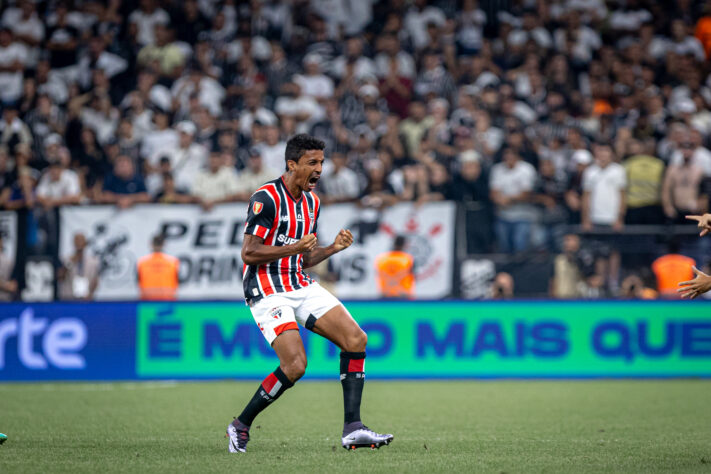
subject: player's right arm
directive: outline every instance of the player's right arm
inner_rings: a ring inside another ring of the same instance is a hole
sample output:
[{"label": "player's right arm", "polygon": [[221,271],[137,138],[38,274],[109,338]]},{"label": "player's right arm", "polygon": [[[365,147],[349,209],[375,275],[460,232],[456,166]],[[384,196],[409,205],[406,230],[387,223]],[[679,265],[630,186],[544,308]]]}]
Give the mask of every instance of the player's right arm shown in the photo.
[{"label": "player's right arm", "polygon": [[244,263],[248,265],[260,265],[270,263],[281,258],[308,252],[316,246],[317,242],[316,236],[312,234],[307,235],[294,244],[281,246],[265,245],[264,241],[271,231],[273,226],[278,225],[277,219],[275,219],[277,211],[274,202],[265,191],[259,191],[252,196],[250,201],[241,256]]}]

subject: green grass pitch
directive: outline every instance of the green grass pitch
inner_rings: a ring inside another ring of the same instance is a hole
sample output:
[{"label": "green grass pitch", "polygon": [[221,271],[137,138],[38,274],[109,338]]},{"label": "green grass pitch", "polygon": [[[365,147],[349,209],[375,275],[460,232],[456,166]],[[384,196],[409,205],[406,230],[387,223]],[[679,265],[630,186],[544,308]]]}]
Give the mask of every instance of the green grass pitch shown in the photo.
[{"label": "green grass pitch", "polygon": [[686,380],[678,381],[533,381],[367,382],[364,396],[363,419],[372,429],[394,433],[394,444],[374,451],[365,448],[349,453],[340,446],[342,419],[341,385],[337,382],[301,382],[256,419],[247,454],[228,454],[224,428],[255,390],[257,383],[239,382],[86,384],[0,384],[0,432],[8,434],[8,441],[0,447],[0,473],[91,472],[302,472],[496,472],[640,472],[711,472],[711,381]]}]

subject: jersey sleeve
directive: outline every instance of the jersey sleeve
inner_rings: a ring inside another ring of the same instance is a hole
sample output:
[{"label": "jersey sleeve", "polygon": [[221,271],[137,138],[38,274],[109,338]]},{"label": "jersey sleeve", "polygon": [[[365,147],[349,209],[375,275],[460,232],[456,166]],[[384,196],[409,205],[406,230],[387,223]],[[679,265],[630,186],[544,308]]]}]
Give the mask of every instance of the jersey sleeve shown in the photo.
[{"label": "jersey sleeve", "polygon": [[263,239],[268,235],[274,224],[274,220],[276,215],[276,210],[274,202],[266,191],[259,191],[253,195],[250,200],[246,224],[245,225],[245,234],[249,234],[257,236]]}]

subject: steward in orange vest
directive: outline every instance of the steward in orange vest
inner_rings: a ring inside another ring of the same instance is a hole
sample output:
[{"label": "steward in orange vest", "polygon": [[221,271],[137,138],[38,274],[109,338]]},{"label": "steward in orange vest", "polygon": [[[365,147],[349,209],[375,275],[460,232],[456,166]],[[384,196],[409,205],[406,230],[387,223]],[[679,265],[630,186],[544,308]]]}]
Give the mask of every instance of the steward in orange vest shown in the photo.
[{"label": "steward in orange vest", "polygon": [[158,235],[153,238],[152,243],[153,253],[145,256],[139,259],[137,265],[137,273],[141,299],[146,300],[175,300],[179,282],[178,278],[179,260],[172,256],[162,253],[164,238],[162,235]]},{"label": "steward in orange vest", "polygon": [[397,236],[394,241],[393,250],[380,255],[376,260],[376,268],[378,285],[382,297],[389,298],[414,298],[415,284],[415,280],[413,268],[414,264],[414,260],[411,255],[403,251],[405,244],[405,238],[402,236]]},{"label": "steward in orange vest", "polygon": [[678,243],[672,242],[669,246],[669,253],[658,258],[652,263],[652,268],[657,280],[657,288],[661,296],[669,298],[678,298],[677,288],[679,288],[678,283],[690,280],[694,278],[694,274],[692,268],[696,262],[691,258],[678,254]]}]

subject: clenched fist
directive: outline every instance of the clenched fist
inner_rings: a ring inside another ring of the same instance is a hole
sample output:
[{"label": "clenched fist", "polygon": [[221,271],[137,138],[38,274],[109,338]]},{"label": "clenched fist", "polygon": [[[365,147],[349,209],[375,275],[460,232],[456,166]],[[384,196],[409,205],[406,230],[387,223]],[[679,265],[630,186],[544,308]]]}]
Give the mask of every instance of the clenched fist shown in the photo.
[{"label": "clenched fist", "polygon": [[310,252],[312,250],[316,247],[318,242],[317,238],[315,234],[307,234],[295,244],[296,249],[298,254]]},{"label": "clenched fist", "polygon": [[339,251],[343,250],[351,245],[352,245],[354,239],[350,230],[342,229],[336,237],[333,244],[335,249]]}]

